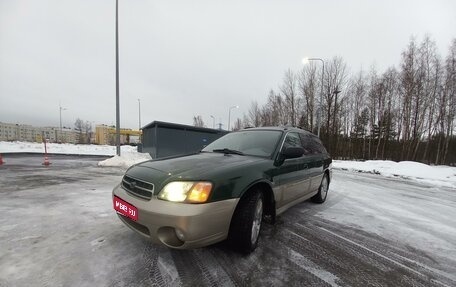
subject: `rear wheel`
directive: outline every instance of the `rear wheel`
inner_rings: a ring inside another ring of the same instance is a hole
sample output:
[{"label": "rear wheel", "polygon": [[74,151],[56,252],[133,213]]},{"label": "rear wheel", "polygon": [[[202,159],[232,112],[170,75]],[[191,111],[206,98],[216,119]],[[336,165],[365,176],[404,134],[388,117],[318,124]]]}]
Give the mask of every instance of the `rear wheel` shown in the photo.
[{"label": "rear wheel", "polygon": [[243,197],[239,203],[236,209],[231,222],[229,234],[229,240],[232,246],[242,252],[247,253],[251,253],[257,246],[262,222],[264,205],[263,195],[261,191],[257,190],[253,190]]},{"label": "rear wheel", "polygon": [[312,201],[318,203],[322,203],[326,200],[329,187],[329,183],[328,176],[327,174],[324,174],[320,186],[316,195],[312,197]]}]

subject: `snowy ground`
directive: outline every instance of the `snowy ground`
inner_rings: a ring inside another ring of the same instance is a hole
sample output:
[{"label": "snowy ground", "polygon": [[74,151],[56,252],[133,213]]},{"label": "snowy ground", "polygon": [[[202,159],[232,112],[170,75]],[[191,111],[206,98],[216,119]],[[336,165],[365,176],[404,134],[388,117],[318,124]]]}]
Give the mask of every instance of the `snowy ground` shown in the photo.
[{"label": "snowy ground", "polygon": [[54,156],[51,167],[42,167],[42,156],[5,155],[6,164],[0,167],[0,286],[177,286],[266,286],[456,286],[456,189],[397,177],[387,178],[374,174],[335,170],[327,201],[321,205],[304,202],[282,214],[275,225],[263,225],[259,248],[247,257],[233,252],[223,244],[187,251],[176,251],[149,243],[122,224],[112,209],[111,190],[121,179],[124,169],[97,166],[103,158],[87,158]]},{"label": "snowy ground", "polygon": [[406,161],[400,162],[373,160],[363,162],[359,161],[345,161],[335,160],[333,163],[333,167],[337,169],[376,174],[388,177],[398,177],[406,179],[410,179],[416,181],[433,186],[435,185],[456,188],[456,167],[442,166],[432,166],[416,162]]}]

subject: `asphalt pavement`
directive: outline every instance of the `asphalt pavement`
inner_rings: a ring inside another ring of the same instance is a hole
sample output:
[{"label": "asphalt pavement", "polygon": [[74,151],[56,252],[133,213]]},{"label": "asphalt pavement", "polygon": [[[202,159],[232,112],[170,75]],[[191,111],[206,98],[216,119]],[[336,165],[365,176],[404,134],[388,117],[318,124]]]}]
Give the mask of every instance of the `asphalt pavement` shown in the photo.
[{"label": "asphalt pavement", "polygon": [[0,280],[0,286],[456,286],[456,191],[448,189],[423,185],[404,180],[387,179],[377,175],[357,174],[335,170],[327,201],[321,205],[305,202],[292,208],[279,217],[275,225],[263,224],[259,246],[255,252],[247,256],[235,252],[223,243],[199,249],[182,251],[169,249],[146,241],[121,223],[112,208],[111,189],[121,181],[123,171],[118,168],[99,168],[96,163],[104,158],[90,157],[52,156],[48,167],[42,165],[43,157],[31,155],[5,155],[5,164],[0,166]]}]

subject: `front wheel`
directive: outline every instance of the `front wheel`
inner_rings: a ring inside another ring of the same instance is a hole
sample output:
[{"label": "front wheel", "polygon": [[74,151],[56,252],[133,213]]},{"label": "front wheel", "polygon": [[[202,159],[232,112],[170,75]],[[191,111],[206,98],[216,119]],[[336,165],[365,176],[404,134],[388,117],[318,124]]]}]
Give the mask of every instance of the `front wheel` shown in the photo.
[{"label": "front wheel", "polygon": [[316,195],[312,197],[312,201],[318,203],[322,203],[326,200],[329,187],[329,184],[328,175],[325,173],[322,179],[320,186]]},{"label": "front wheel", "polygon": [[264,205],[262,192],[258,190],[253,190],[244,197],[242,198],[237,207],[233,216],[229,233],[229,238],[230,242],[234,248],[240,250],[241,252],[248,253],[252,252],[257,246],[262,222]]}]

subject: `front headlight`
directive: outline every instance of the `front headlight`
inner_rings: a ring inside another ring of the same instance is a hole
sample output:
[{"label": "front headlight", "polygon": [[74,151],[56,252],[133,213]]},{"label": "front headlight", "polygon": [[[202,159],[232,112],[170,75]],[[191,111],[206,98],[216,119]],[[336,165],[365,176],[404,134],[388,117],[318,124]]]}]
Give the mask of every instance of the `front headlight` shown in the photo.
[{"label": "front headlight", "polygon": [[211,192],[212,188],[212,184],[209,182],[198,182],[177,181],[168,183],[158,194],[158,198],[161,199],[176,202],[180,202],[201,203],[206,202]]}]

